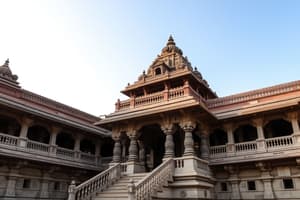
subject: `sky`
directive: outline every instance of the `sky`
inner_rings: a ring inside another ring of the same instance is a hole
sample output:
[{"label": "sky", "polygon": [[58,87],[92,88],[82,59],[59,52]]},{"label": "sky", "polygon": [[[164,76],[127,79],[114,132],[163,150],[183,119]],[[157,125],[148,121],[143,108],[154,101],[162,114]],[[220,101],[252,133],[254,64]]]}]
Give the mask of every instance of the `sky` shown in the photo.
[{"label": "sky", "polygon": [[133,83],[143,71],[147,69],[165,45],[170,34],[172,34],[177,46],[181,48],[192,64],[197,67],[212,88],[220,97],[242,92],[292,81],[299,79],[300,71],[300,1],[284,0],[280,1],[272,0],[185,0],[142,0],[42,0],[0,0],[0,65],[9,57],[12,72],[18,75],[20,84],[22,88],[39,94],[97,116],[114,112],[114,105],[118,98],[122,100],[128,98],[120,93],[128,83]]}]

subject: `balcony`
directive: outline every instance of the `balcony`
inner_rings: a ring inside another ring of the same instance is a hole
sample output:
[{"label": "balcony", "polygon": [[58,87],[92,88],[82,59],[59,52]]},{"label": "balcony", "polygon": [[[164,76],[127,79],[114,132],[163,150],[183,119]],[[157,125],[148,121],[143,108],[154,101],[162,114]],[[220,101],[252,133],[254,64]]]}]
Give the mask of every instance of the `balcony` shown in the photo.
[{"label": "balcony", "polygon": [[133,97],[127,100],[122,101],[118,101],[116,104],[116,112],[121,111],[129,110],[132,109],[153,104],[161,103],[166,102],[177,99],[182,98],[189,96],[191,96],[200,101],[204,103],[205,102],[203,98],[194,89],[188,85],[184,85],[184,86],[158,92],[137,97]]},{"label": "balcony", "polygon": [[105,166],[111,161],[111,157],[105,157],[101,158],[95,155],[78,151],[68,149],[38,142],[27,139],[22,138],[0,133],[0,155],[20,158],[45,162],[70,166],[94,170],[98,170]]},{"label": "balcony", "polygon": [[244,162],[257,160],[268,159],[273,159],[286,157],[293,157],[299,155],[300,146],[296,142],[296,136],[292,135],[288,135],[290,136],[277,137],[240,143],[215,146],[210,147],[210,158],[211,164],[223,164],[239,162]]}]

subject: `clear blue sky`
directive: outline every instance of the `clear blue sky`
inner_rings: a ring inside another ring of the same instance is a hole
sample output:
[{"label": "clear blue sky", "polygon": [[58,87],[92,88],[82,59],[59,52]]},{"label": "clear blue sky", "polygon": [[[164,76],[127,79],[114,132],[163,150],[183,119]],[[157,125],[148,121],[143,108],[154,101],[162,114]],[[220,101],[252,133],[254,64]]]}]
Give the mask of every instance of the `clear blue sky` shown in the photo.
[{"label": "clear blue sky", "polygon": [[0,62],[4,62],[5,58],[10,57],[12,71],[18,75],[22,87],[96,115],[107,114],[114,111],[114,104],[118,98],[125,99],[119,92],[129,83],[134,82],[141,73],[146,70],[165,44],[169,34],[172,34],[177,44],[189,59],[193,66],[197,66],[214,91],[220,96],[224,96],[300,79],[300,1],[250,0],[194,0],[181,1],[177,0],[150,1],[116,0],[99,1],[93,0],[43,0],[0,0],[0,17],[1,30],[0,37]]}]

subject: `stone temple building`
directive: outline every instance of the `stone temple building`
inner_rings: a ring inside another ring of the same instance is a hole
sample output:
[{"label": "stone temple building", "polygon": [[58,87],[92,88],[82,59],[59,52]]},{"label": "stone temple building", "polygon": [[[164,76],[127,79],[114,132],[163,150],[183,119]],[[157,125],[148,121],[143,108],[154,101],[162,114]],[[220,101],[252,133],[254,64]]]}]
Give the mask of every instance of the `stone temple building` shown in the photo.
[{"label": "stone temple building", "polygon": [[300,140],[299,121],[300,81],[292,82],[219,98],[198,70],[194,68],[170,35],[166,45],[158,56],[133,84],[128,84],[121,92],[129,97],[124,101],[117,100],[114,112],[101,119],[20,88],[17,82],[17,77],[11,73],[7,61],[0,69],[0,149],[0,199],[57,199],[80,200],[138,200],[157,199],[161,200],[190,199],[262,199],[296,200],[300,198]]}]

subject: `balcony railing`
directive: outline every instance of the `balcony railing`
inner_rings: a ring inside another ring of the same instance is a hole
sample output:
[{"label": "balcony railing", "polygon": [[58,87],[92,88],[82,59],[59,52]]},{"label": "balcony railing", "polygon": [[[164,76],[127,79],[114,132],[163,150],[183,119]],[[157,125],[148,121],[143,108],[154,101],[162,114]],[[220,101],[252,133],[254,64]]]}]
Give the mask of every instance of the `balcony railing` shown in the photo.
[{"label": "balcony railing", "polygon": [[116,111],[120,111],[127,110],[133,108],[149,105],[158,103],[165,102],[176,99],[181,98],[188,96],[194,97],[195,99],[203,101],[203,98],[192,88],[188,85],[187,85],[167,90],[146,95],[134,98],[129,99],[124,101],[118,101],[116,104]]},{"label": "balcony railing", "polygon": [[274,152],[283,148],[286,148],[295,147],[295,140],[294,136],[290,135],[288,136],[279,137],[264,139],[263,141],[263,145],[261,145],[260,141],[253,141],[240,143],[232,144],[233,147],[232,150],[228,150],[228,145],[224,145],[214,146],[210,147],[210,158],[224,158],[228,156],[232,157],[233,156],[244,155],[248,155],[255,154],[259,152]]},{"label": "balcony railing", "polygon": [[95,155],[82,152],[77,152],[74,150],[64,148],[55,146],[50,146],[52,145],[39,142],[10,135],[2,133],[0,133],[0,148],[4,148],[12,150],[11,154],[15,152],[18,156],[19,154],[18,152],[40,155],[44,156],[44,158],[51,158],[53,161],[53,157],[57,159],[76,162],[77,163],[88,164],[95,167],[104,164],[106,164],[111,161],[111,157],[103,157],[99,160]]}]

